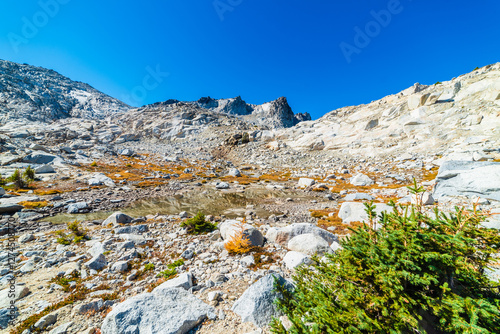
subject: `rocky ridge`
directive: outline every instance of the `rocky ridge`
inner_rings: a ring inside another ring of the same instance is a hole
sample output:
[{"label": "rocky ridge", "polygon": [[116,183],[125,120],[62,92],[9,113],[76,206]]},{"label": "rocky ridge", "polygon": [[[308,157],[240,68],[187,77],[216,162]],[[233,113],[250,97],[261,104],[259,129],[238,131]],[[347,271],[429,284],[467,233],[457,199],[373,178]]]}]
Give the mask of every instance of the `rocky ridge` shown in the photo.
[{"label": "rocky ridge", "polygon": [[396,156],[404,152],[417,154],[422,153],[434,153],[444,155],[451,155],[458,151],[473,150],[478,147],[493,150],[499,147],[500,139],[500,117],[500,62],[473,71],[448,81],[438,82],[433,85],[422,85],[417,83],[413,86],[397,94],[390,95],[366,105],[346,107],[333,111],[314,121],[303,122],[276,135],[277,141],[294,149],[307,150],[331,150],[350,155],[362,155],[366,157],[380,156],[381,154]]},{"label": "rocky ridge", "polygon": [[102,119],[115,113],[128,111],[130,107],[124,103],[100,92],[87,84],[73,81],[52,70],[8,61],[0,60],[0,123],[16,120],[25,120],[37,122],[50,122],[65,118],[73,117],[89,119]]}]

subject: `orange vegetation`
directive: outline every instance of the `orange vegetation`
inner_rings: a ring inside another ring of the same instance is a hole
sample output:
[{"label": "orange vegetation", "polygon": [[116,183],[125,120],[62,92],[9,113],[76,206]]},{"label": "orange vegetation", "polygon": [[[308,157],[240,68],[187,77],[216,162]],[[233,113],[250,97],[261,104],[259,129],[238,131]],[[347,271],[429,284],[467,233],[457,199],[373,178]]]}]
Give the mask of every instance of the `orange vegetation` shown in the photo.
[{"label": "orange vegetation", "polygon": [[231,254],[244,254],[250,252],[254,248],[251,243],[247,236],[244,235],[244,229],[245,231],[244,223],[240,223],[240,228],[224,245],[225,249]]},{"label": "orange vegetation", "polygon": [[41,208],[49,205],[47,201],[40,201],[36,202],[23,201],[18,203],[18,204],[23,206],[27,209]]},{"label": "orange vegetation", "polygon": [[55,189],[44,190],[40,189],[37,189],[33,191],[35,194],[40,196],[47,195],[53,195],[58,194],[63,192],[63,191]]}]

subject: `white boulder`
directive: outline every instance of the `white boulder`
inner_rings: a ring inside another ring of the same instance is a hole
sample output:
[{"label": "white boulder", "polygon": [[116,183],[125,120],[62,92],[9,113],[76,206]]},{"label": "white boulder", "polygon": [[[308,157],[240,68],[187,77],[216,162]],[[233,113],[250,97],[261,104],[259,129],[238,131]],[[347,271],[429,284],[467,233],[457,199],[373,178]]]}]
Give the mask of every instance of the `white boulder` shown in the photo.
[{"label": "white boulder", "polygon": [[374,182],[371,178],[366,175],[359,173],[358,174],[354,176],[350,179],[350,183],[355,186],[368,186],[374,184]]},{"label": "white boulder", "polygon": [[[368,223],[369,219],[368,215],[365,210],[366,208],[363,203],[355,202],[343,202],[337,216],[342,219],[344,224],[348,224],[352,222],[363,222]],[[392,207],[386,204],[380,203],[374,203],[377,216],[383,211],[392,212]],[[381,227],[377,224],[376,224],[375,228]]]},{"label": "white boulder", "polygon": [[459,195],[471,197],[476,196],[492,200],[500,201],[500,163],[496,162],[481,162],[459,161],[445,161],[439,169],[436,179],[436,184],[434,193],[434,197],[438,198],[444,196],[459,196]]},{"label": "white boulder", "polygon": [[276,274],[269,274],[250,286],[233,305],[232,310],[242,318],[242,322],[251,322],[259,327],[263,327],[269,324],[273,317],[277,317],[281,315],[274,302],[280,295],[274,291],[274,283],[276,278],[281,285],[285,284],[288,289],[292,289],[292,285],[282,277]]},{"label": "white boulder", "polygon": [[153,292],[157,292],[160,290],[170,288],[183,288],[181,289],[189,290],[193,285],[193,275],[190,273],[184,273],[180,275],[163,283],[154,289]]},{"label": "white boulder", "polygon": [[35,173],[37,174],[54,173],[56,172],[53,166],[51,165],[46,165],[48,164],[44,165],[34,168]]},{"label": "white boulder", "polygon": [[241,177],[241,173],[238,169],[234,168],[231,168],[228,173],[228,176],[239,177]]},{"label": "white boulder", "polygon": [[102,226],[109,226],[107,225],[111,224],[114,226],[118,226],[120,224],[128,224],[132,222],[133,218],[121,212],[116,212],[111,215],[105,220],[103,221]]},{"label": "white boulder", "polygon": [[276,228],[274,227],[269,229],[266,235],[266,237],[269,241],[274,242],[283,246],[287,246],[288,242],[294,237],[300,235],[310,233],[317,235],[325,240],[330,244],[334,242],[334,241],[338,241],[338,237],[332,233],[325,230],[315,225],[308,223],[295,223],[282,228]]},{"label": "white boulder", "polygon": [[318,235],[311,233],[307,233],[305,234],[297,235],[291,239],[288,243],[288,247],[290,250],[299,252],[307,254],[307,255],[322,254],[331,250],[329,247],[329,243]]},{"label": "white boulder", "polygon": [[411,203],[415,205],[415,204],[428,205],[432,205],[436,202],[435,201],[431,193],[426,191],[426,192],[411,195]]},{"label": "white boulder", "polygon": [[317,182],[313,179],[307,178],[300,178],[298,182],[298,187],[309,187],[315,184]]},{"label": "white boulder", "polygon": [[181,288],[166,288],[164,289],[156,289],[151,293],[145,293],[134,296],[113,307],[112,311],[105,318],[101,328],[102,334],[126,334],[149,333],[181,334],[186,333],[205,319],[209,315],[214,314],[214,309],[197,298],[187,291]]},{"label": "white boulder", "polygon": [[289,270],[293,270],[297,267],[301,265],[307,265],[312,263],[312,261],[309,256],[303,253],[295,251],[290,251],[284,256],[283,260],[286,266]]},{"label": "white boulder", "polygon": [[105,185],[109,187],[114,187],[115,185],[114,181],[113,180],[102,173],[94,173],[90,179],[88,181],[88,185],[91,186],[98,186]]}]

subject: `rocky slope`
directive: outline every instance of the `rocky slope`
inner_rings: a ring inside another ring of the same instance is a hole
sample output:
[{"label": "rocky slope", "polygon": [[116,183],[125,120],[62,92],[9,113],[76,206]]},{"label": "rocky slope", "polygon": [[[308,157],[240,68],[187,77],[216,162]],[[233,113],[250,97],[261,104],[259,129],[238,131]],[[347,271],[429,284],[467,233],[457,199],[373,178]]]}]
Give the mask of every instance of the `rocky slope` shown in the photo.
[{"label": "rocky slope", "polygon": [[129,146],[136,147],[137,140],[141,143],[139,147],[154,151],[167,151],[163,144],[176,145],[181,141],[181,147],[173,150],[188,155],[200,146],[205,147],[207,152],[222,145],[234,135],[241,137],[244,131],[252,141],[269,136],[280,129],[292,127],[302,121],[306,121],[311,119],[309,114],[294,114],[285,97],[260,105],[248,104],[239,97],[228,99],[213,99],[208,97],[192,102],[185,102],[174,100],[156,103],[139,108],[132,108],[121,102],[98,91],[86,84],[73,81],[51,70],[0,60],[0,164],[16,161],[31,151],[27,148],[36,142],[59,151],[60,147],[71,147],[75,149],[90,148],[96,145],[106,145],[108,151]]},{"label": "rocky slope", "polygon": [[440,82],[430,86],[417,84],[397,94],[390,95],[366,105],[352,106],[335,110],[315,121],[304,122],[278,135],[277,140],[295,149],[308,150],[331,150],[353,155],[374,156],[382,154],[397,155],[403,152],[451,154],[457,149],[466,150],[478,145],[491,149],[499,146],[500,137],[500,62],[473,71],[448,81]]},{"label": "rocky slope", "polygon": [[102,119],[114,113],[127,111],[130,107],[124,103],[100,92],[87,84],[73,81],[52,70],[8,61],[0,60],[0,122],[5,123],[9,120],[18,120],[23,119],[33,121],[49,122],[63,118],[74,117],[90,119]]},{"label": "rocky slope", "polygon": [[131,111],[119,117],[115,122],[127,126],[131,134],[137,138],[152,139],[167,141],[183,139],[188,140],[196,140],[204,132],[214,129],[226,127],[233,128],[233,132],[250,131],[254,138],[257,133],[269,130],[275,130],[292,127],[302,121],[310,120],[310,114],[294,114],[286,99],[282,97],[276,100],[260,105],[248,104],[239,97],[228,99],[214,99],[207,97],[194,102],[183,102],[175,100],[170,100],[145,106]]}]

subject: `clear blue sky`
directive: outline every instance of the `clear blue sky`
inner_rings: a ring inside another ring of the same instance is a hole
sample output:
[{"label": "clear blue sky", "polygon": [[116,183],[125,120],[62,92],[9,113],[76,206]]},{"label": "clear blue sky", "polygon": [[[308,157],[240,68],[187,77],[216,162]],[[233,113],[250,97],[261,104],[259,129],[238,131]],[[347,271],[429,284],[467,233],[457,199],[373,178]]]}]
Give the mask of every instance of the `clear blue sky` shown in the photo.
[{"label": "clear blue sky", "polygon": [[[147,104],[168,99],[195,100],[203,96],[218,98],[241,96],[246,102],[259,104],[285,95],[295,112],[310,112],[314,119],[336,108],[369,102],[404,89],[417,82],[429,84],[450,79],[484,65],[500,61],[500,2],[496,0],[471,1],[455,0],[432,1],[426,0],[379,1],[373,0],[339,1],[315,0],[183,0],[133,1],[59,0],[23,1],[3,0],[0,5],[0,58],[8,60],[51,68],[72,79],[88,83],[107,94],[137,105]],[[383,25],[375,21],[372,11],[378,12],[392,9],[389,24],[387,15],[379,17]],[[364,35],[368,26],[371,41],[356,39],[356,26]],[[163,73],[156,83],[147,72],[157,68]]]}]

